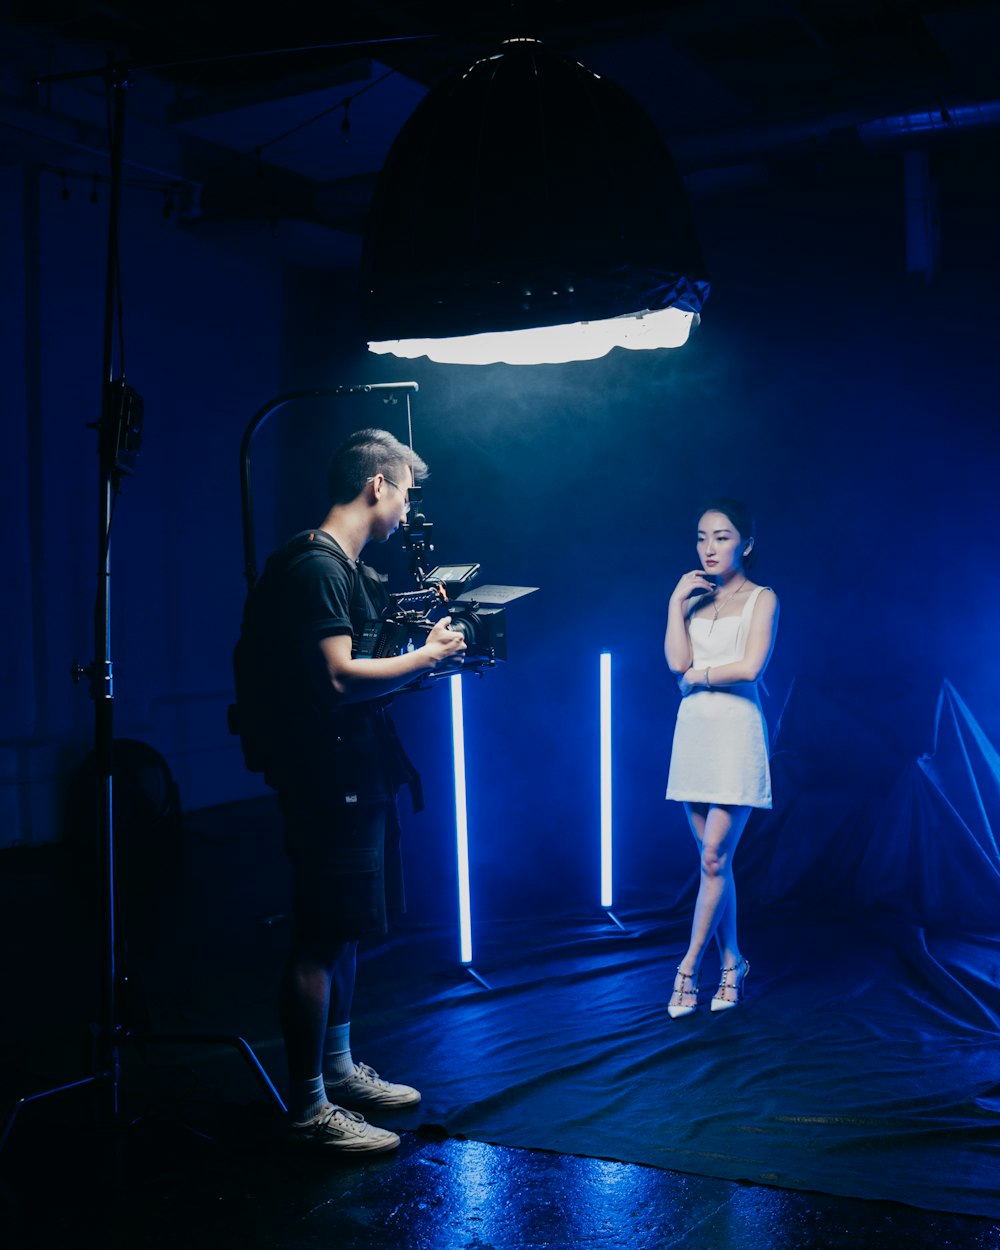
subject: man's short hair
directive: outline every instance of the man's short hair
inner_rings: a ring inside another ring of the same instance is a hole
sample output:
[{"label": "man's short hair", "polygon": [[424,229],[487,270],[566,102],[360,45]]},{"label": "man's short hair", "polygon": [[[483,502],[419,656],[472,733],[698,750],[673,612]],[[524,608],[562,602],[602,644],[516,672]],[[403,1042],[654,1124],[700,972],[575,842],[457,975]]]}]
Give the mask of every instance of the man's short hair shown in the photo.
[{"label": "man's short hair", "polygon": [[386,431],[379,429],[364,429],[354,433],[335,450],[331,459],[328,472],[328,493],[330,506],[348,503],[355,499],[369,480],[379,473],[399,484],[402,467],[409,466],[415,485],[427,479],[428,471],[426,463],[408,447]]}]

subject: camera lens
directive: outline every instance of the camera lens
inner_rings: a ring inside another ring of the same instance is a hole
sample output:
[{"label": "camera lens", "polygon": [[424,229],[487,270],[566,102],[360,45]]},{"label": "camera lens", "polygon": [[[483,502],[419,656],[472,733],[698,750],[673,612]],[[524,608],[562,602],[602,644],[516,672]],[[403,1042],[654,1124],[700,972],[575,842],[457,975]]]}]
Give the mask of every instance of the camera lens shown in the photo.
[{"label": "camera lens", "polygon": [[473,616],[457,616],[452,618],[450,629],[460,634],[468,646],[474,642],[476,634],[476,618]]}]

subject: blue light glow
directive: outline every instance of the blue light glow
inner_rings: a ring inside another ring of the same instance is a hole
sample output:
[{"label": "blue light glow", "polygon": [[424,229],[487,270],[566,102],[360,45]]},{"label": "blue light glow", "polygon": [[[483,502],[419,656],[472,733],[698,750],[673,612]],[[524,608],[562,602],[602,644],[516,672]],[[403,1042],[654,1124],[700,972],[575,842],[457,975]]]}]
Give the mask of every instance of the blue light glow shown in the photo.
[{"label": "blue light glow", "polygon": [[462,964],[472,963],[471,917],[471,902],[469,876],[468,838],[462,681],[458,674],[450,678],[452,718],[456,827],[457,868],[459,899],[460,956]]},{"label": "blue light glow", "polygon": [[612,794],[611,771],[611,656],[607,651],[600,654],[600,827],[601,849],[601,907],[608,908],[612,907]]}]

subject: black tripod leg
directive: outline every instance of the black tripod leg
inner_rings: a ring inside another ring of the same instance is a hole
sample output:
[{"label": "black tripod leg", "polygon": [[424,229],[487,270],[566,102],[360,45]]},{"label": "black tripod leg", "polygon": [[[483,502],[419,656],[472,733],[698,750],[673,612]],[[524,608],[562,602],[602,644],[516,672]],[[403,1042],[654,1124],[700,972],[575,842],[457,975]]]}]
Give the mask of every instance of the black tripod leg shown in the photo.
[{"label": "black tripod leg", "polygon": [[51,1096],[96,1083],[103,1078],[99,1075],[95,1074],[79,1080],[61,1085],[35,1094],[23,1097],[17,1101],[7,1118],[3,1130],[0,1134],[0,1153],[4,1149],[10,1133],[21,1110],[29,1104],[34,1103]]},{"label": "black tripod leg", "polygon": [[152,1044],[177,1045],[191,1044],[200,1045],[217,1045],[230,1046],[236,1049],[249,1067],[274,1106],[280,1114],[286,1114],[287,1106],[248,1042],[243,1037],[236,1035],[187,1035],[151,1034],[130,1038],[140,1045]]}]

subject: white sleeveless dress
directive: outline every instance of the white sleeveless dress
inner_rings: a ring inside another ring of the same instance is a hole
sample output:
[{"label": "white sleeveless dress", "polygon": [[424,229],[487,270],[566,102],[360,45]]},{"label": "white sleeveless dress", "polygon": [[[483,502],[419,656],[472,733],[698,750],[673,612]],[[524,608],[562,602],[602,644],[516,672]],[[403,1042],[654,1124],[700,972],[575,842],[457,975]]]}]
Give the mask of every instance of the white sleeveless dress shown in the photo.
[{"label": "white sleeveless dress", "polygon": [[[719,688],[699,689],[681,700],[676,721],[666,794],[667,799],[694,802],[772,808],[768,747],[768,735],[756,682],[747,682]],[[740,616],[688,620],[694,669],[720,666],[743,658],[754,606],[763,587],[757,587],[749,596]]]}]

